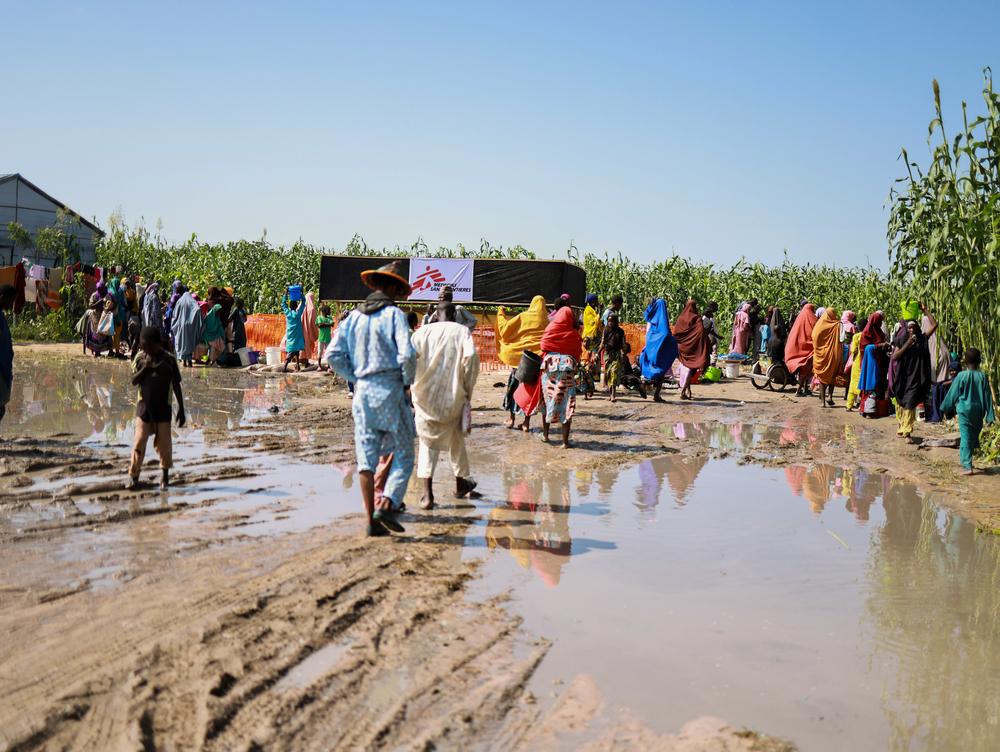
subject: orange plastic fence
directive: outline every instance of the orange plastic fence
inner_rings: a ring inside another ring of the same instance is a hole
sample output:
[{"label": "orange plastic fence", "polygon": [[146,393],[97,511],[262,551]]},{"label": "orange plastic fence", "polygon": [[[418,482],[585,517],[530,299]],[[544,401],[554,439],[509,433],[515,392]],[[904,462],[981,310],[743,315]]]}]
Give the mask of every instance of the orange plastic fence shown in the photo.
[{"label": "orange plastic fence", "polygon": [[[279,314],[256,314],[249,316],[245,325],[248,347],[253,350],[262,351],[266,348],[279,346],[285,334],[285,317]],[[496,334],[492,317],[484,316],[474,331],[473,336],[480,359],[481,370],[489,372],[506,370],[510,367],[501,362],[498,357]],[[625,324],[626,339],[631,346],[634,358],[642,350],[645,340],[645,325]]]}]

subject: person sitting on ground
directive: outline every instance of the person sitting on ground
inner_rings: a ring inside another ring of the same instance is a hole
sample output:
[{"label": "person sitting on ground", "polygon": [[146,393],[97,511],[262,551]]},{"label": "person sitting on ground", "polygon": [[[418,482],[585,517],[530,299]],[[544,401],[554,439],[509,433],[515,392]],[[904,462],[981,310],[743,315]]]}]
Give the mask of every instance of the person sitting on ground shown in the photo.
[{"label": "person sitting on ground", "polygon": [[12,311],[16,294],[16,288],[10,284],[5,284],[0,287],[0,422],[3,418],[12,392],[13,366],[14,355],[12,337],[6,315],[7,311]]},{"label": "person sitting on ground", "polygon": [[172,391],[177,400],[177,425],[183,427],[186,421],[181,384],[181,375],[175,358],[163,351],[161,331],[153,327],[144,327],[140,334],[140,351],[132,362],[132,384],[139,388],[136,408],[135,439],[132,451],[127,488],[137,487],[149,437],[153,437],[155,449],[160,460],[161,474],[160,488],[166,489],[169,483],[169,470],[172,466],[171,409],[170,395]]},{"label": "person sitting on ground", "polygon": [[[282,370],[287,373],[289,364],[294,360],[296,364],[296,371],[300,371],[303,364],[300,357],[305,345],[302,323],[302,317],[303,311],[296,300],[290,300],[287,289],[281,303],[281,307],[286,319],[286,358]],[[304,363],[308,367],[308,360]]]},{"label": "person sitting on ground", "polygon": [[974,475],[973,454],[979,447],[980,437],[984,422],[990,424],[996,421],[989,379],[980,369],[981,363],[981,352],[975,348],[967,348],[964,358],[966,369],[955,375],[941,405],[942,413],[948,417],[957,415],[960,433],[960,461],[963,468],[962,475]]},{"label": "person sitting on ground", "polygon": [[332,339],[334,320],[332,316],[331,309],[328,304],[323,304],[320,310],[320,314],[316,320],[318,331],[318,336],[319,350],[321,359],[320,366],[320,370],[327,370],[323,355],[327,349]]},{"label": "person sitting on ground", "polygon": [[[395,301],[408,296],[411,288],[398,262],[391,262],[378,269],[361,272],[362,281],[374,292],[339,325],[327,354],[327,362],[340,377],[356,385],[352,409],[355,426],[354,434],[360,485],[368,523],[368,536],[387,535],[386,529],[403,533],[403,527],[395,518],[395,510],[401,508],[414,464],[414,441],[416,433],[409,395],[415,369],[415,356],[405,315]],[[381,504],[376,510],[374,475],[381,456],[393,456]]]},{"label": "person sitting on ground", "polygon": [[424,492],[420,507],[428,510],[434,508],[433,476],[441,449],[448,449],[456,484],[455,495],[459,498],[475,494],[476,483],[471,477],[465,439],[467,428],[463,423],[471,416],[471,400],[479,369],[479,360],[471,333],[468,329],[454,321],[455,312],[453,304],[441,303],[438,308],[435,322],[416,331],[412,338],[416,359],[416,373],[411,392],[413,400],[418,445],[417,477],[424,481]]},{"label": "person sitting on ground", "polygon": [[637,392],[641,398],[646,399],[648,396],[642,382],[641,371],[631,360],[631,346],[626,340],[621,359],[621,383],[627,390]]}]

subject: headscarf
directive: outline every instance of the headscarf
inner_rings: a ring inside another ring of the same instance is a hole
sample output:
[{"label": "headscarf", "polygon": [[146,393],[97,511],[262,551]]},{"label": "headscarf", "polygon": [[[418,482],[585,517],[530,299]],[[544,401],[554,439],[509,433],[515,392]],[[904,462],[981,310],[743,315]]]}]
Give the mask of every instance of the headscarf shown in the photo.
[{"label": "headscarf", "polygon": [[120,282],[120,278],[116,277],[110,280],[110,283],[107,290],[116,303],[116,308],[114,316],[116,323],[122,323],[128,320],[128,309],[124,289]]},{"label": "headscarf", "polygon": [[178,358],[185,360],[191,359],[195,348],[200,342],[204,329],[204,321],[198,303],[189,291],[180,296],[173,309],[171,329],[174,338],[175,348]]},{"label": "headscarf", "polygon": [[565,306],[556,311],[552,319],[546,327],[541,340],[540,346],[543,353],[557,353],[570,356],[576,360],[580,358],[582,343],[581,336],[575,325],[575,315],[571,307]]},{"label": "headscarf", "polygon": [[508,319],[502,311],[497,313],[496,333],[499,346],[499,360],[512,367],[518,367],[523,351],[539,353],[542,336],[548,323],[546,303],[544,297],[537,295],[532,300],[527,310]]},{"label": "headscarf", "polygon": [[841,322],[843,325],[845,335],[852,335],[857,332],[856,319],[856,315],[853,311],[845,310],[841,318]]},{"label": "headscarf", "polygon": [[730,351],[745,354],[748,348],[750,332],[750,320],[749,316],[750,306],[750,302],[743,302],[734,317],[733,330],[730,347]]},{"label": "headscarf", "polygon": [[210,309],[206,315],[204,321],[204,328],[202,338],[203,344],[210,344],[214,341],[220,339],[224,339],[225,334],[221,314],[222,308],[220,304],[216,303]]},{"label": "headscarf", "polygon": [[645,346],[640,356],[640,363],[643,377],[648,380],[661,377],[667,374],[678,354],[678,344],[671,331],[666,303],[663,299],[656,299],[648,306],[645,312],[645,318],[648,324]]},{"label": "headscarf", "polygon": [[168,308],[172,308],[177,302],[186,290],[182,282],[177,278],[172,284],[172,294],[168,301]]},{"label": "headscarf", "polygon": [[315,348],[318,334],[318,329],[316,325],[317,310],[316,309],[314,293],[310,291],[305,296],[305,305],[302,317],[302,324],[306,358],[313,357],[313,353]]},{"label": "headscarf", "polygon": [[95,296],[96,294],[96,300],[102,300],[107,297],[108,293],[108,289],[104,282],[98,282],[96,286]]},{"label": "headscarf", "polygon": [[813,350],[813,365],[814,373],[821,383],[828,386],[834,384],[836,377],[842,373],[843,348],[840,342],[840,323],[835,309],[831,307],[826,309],[815,325],[812,332]]},{"label": "headscarf", "polygon": [[597,300],[597,296],[592,294],[587,297],[587,303],[584,309],[583,316],[583,337],[587,340],[596,340],[601,322],[600,316],[595,307]]},{"label": "headscarf", "polygon": [[710,346],[697,305],[694,299],[689,299],[683,310],[675,322],[673,329],[673,334],[678,346],[678,357],[682,364],[691,370],[701,370],[707,367],[710,361]]},{"label": "headscarf", "polygon": [[148,285],[144,293],[142,301],[142,309],[141,313],[143,326],[152,327],[159,329],[163,329],[163,314],[161,302],[158,295],[159,287],[158,283],[154,281]]},{"label": "headscarf", "polygon": [[862,332],[861,339],[859,343],[859,349],[863,352],[868,345],[879,345],[885,342],[885,336],[882,327],[882,323],[884,317],[882,311],[877,311],[870,316],[866,326]]},{"label": "headscarf", "polygon": [[[916,326],[916,341],[894,362],[896,366],[892,380],[892,393],[898,403],[907,409],[913,409],[927,398],[931,385],[931,374],[930,357],[926,339],[921,330],[919,320],[910,319]],[[896,349],[901,348],[906,342],[909,336],[908,329],[904,326],[894,339],[893,344]]]},{"label": "headscarf", "polygon": [[785,348],[785,363],[789,372],[794,373],[804,366],[812,365],[813,347],[812,333],[817,321],[814,304],[806,303],[796,317],[788,336]]}]

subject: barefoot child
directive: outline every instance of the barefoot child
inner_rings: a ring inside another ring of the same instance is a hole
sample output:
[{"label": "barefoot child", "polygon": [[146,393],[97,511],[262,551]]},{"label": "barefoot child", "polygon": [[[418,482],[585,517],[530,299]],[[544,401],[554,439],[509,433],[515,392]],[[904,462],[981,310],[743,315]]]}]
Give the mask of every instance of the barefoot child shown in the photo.
[{"label": "barefoot child", "polygon": [[320,359],[320,370],[326,370],[328,367],[324,364],[323,356],[331,341],[333,329],[334,320],[331,314],[331,310],[329,305],[325,304],[321,306],[321,315],[317,317],[316,322],[318,329],[318,351]]},{"label": "barefoot child", "polygon": [[993,424],[995,417],[988,376],[980,370],[981,354],[977,348],[967,348],[965,355],[966,369],[956,375],[940,408],[946,416],[957,415],[960,431],[960,459],[963,469],[962,475],[972,475],[974,471],[972,458],[974,452],[979,446],[979,438],[984,422]]},{"label": "barefoot child", "polygon": [[135,426],[135,441],[132,451],[127,488],[135,488],[138,483],[148,441],[152,436],[161,467],[161,488],[167,488],[169,481],[169,469],[172,464],[171,413],[170,394],[172,390],[178,402],[177,425],[182,428],[186,422],[181,385],[181,375],[175,358],[163,351],[160,331],[152,327],[144,327],[141,331],[139,340],[140,352],[133,361],[133,373],[132,384],[139,388]]}]

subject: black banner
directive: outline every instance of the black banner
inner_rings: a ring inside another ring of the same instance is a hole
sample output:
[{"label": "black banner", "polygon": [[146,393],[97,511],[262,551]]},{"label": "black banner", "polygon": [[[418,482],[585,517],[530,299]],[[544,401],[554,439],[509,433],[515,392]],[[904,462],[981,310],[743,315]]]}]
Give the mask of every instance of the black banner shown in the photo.
[{"label": "black banner", "polygon": [[[586,273],[581,267],[562,261],[478,259],[474,263],[473,304],[527,306],[535,295],[542,295],[550,303],[564,293],[570,294],[574,306],[583,306],[586,292]],[[320,280],[320,297],[324,300],[349,302],[362,300],[371,292],[360,279],[360,272],[377,268],[394,259],[388,257],[328,256],[322,258]],[[401,274],[408,275],[410,259],[400,258]]]}]

